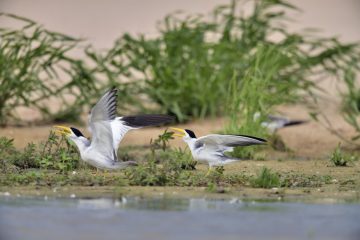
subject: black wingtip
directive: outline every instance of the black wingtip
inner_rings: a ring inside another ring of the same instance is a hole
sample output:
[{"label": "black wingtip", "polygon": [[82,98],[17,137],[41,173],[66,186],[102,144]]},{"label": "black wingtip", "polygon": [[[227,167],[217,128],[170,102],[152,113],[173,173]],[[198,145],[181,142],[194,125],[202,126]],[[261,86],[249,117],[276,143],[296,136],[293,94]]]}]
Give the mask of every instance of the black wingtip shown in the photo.
[{"label": "black wingtip", "polygon": [[106,92],[111,93],[115,93],[115,95],[117,95],[118,89],[114,86],[112,87]]},{"label": "black wingtip", "polygon": [[284,124],[284,127],[287,127],[297,125],[303,124],[308,122],[309,121],[301,120],[293,120],[289,121],[290,122]]},{"label": "black wingtip", "polygon": [[159,114],[148,114],[144,115],[126,116],[125,116],[120,119],[125,122],[125,124],[131,127],[138,127],[157,126],[162,125],[173,122],[176,119],[172,116]]},{"label": "black wingtip", "polygon": [[263,143],[264,144],[268,143],[267,142],[267,140],[260,138],[248,135],[237,135],[235,136],[240,136],[254,139],[259,141]]}]

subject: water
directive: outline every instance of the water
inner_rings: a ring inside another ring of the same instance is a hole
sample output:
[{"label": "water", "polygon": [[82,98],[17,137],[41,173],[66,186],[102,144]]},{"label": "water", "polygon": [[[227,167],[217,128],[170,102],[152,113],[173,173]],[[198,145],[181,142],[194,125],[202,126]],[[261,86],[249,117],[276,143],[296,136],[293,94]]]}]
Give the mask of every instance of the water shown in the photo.
[{"label": "water", "polygon": [[0,198],[0,239],[25,239],[29,240],[52,239],[82,239],[86,240],[97,239],[152,239],[156,240],[167,239],[198,239],[202,240],[225,239],[360,239],[360,204],[314,204],[283,202],[243,202],[235,199],[228,201],[197,199],[168,199],[164,198],[154,199],[131,198],[113,199],[104,198],[96,199],[54,198],[31,198],[4,196]]}]

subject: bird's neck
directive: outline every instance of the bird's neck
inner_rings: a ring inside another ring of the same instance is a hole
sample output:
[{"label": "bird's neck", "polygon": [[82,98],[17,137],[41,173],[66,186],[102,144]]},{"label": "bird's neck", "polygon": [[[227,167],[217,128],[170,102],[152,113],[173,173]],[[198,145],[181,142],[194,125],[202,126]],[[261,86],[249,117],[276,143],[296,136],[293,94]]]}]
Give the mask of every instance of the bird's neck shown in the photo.
[{"label": "bird's neck", "polygon": [[190,150],[193,151],[195,148],[195,144],[197,139],[195,138],[184,138],[184,140],[187,144]]},{"label": "bird's neck", "polygon": [[74,142],[78,149],[80,153],[80,155],[87,149],[90,144],[90,141],[84,137],[79,137],[81,138],[72,139],[73,143]]}]

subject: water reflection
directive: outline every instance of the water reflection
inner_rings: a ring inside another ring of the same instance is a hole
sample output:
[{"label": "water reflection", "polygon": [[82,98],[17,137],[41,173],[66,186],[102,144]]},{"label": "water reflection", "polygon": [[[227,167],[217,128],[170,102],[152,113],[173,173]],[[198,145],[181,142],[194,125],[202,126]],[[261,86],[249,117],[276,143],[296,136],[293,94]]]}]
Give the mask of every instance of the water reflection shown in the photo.
[{"label": "water reflection", "polygon": [[154,198],[150,199],[137,197],[125,197],[117,199],[107,198],[89,198],[85,199],[69,198],[56,198],[44,197],[38,198],[4,196],[0,198],[0,221],[1,239],[101,239],[105,237],[109,239],[138,239],[231,239],[248,238],[273,239],[357,239],[360,227],[360,204],[314,204],[275,202],[243,201],[238,199],[226,200]]},{"label": "water reflection", "polygon": [[134,210],[161,211],[243,211],[278,211],[286,206],[275,206],[274,203],[268,203],[253,201],[243,201],[236,199],[218,201],[220,200],[211,200],[203,198],[193,199],[156,198],[129,197],[115,198],[84,198],[76,199],[66,198],[50,198],[46,196],[42,198],[36,197],[0,197],[0,204],[16,207],[25,207],[30,206],[34,207],[39,206],[70,208],[89,209],[95,210],[100,209],[111,209]]}]

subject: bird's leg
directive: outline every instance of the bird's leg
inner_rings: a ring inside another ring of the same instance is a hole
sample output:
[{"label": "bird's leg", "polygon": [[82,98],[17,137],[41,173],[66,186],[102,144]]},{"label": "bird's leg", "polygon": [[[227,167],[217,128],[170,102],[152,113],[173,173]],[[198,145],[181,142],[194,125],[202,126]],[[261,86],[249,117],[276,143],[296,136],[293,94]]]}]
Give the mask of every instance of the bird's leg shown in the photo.
[{"label": "bird's leg", "polygon": [[205,174],[206,177],[211,173],[212,167],[210,164],[209,166],[206,176]]}]

